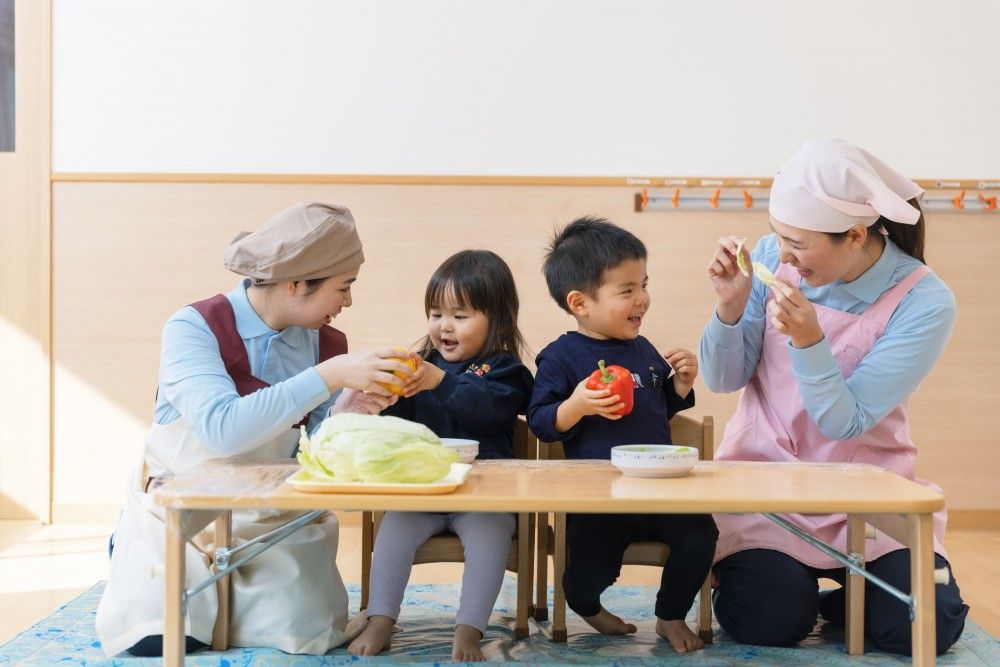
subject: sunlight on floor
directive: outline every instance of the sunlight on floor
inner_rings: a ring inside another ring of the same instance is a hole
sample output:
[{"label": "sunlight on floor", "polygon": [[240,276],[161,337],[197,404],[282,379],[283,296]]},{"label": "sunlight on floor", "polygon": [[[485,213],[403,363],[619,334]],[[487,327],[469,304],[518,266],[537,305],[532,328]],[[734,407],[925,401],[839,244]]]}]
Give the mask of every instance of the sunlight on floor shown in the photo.
[{"label": "sunlight on floor", "polygon": [[96,581],[107,578],[108,567],[107,542],[112,526],[108,524],[90,524],[70,523],[45,526],[36,521],[1,521],[0,526],[0,643],[5,642],[34,623],[92,586]]}]

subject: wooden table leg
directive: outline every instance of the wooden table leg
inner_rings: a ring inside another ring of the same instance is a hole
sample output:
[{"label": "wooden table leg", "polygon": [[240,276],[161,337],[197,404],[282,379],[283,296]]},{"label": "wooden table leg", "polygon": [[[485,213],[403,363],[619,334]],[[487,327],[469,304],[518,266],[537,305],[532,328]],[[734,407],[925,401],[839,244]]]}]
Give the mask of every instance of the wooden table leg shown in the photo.
[{"label": "wooden table leg", "polygon": [[[846,581],[846,597],[845,642],[848,655],[861,655],[864,651],[864,625],[865,591],[866,580],[861,575],[853,574],[848,570]],[[847,532],[847,546],[848,554],[852,556],[858,555],[863,565],[865,549],[865,523],[856,515],[848,515]]]},{"label": "wooden table leg", "polygon": [[707,644],[713,644],[712,613],[712,598],[711,579],[712,575],[711,571],[701,587],[698,609],[697,633],[702,640]]},{"label": "wooden table leg", "polygon": [[914,613],[911,627],[912,635],[912,665],[919,666],[934,665],[936,660],[936,598],[934,577],[933,526],[933,514],[916,514],[910,517],[911,595],[913,599]]},{"label": "wooden table leg", "polygon": [[[217,581],[218,612],[213,632],[212,648],[216,651],[224,651],[229,647],[231,612],[231,575],[226,575]],[[215,521],[214,528],[215,535],[214,540],[216,549],[229,549],[231,541],[231,527],[232,511],[225,511],[220,514]]]},{"label": "wooden table leg", "polygon": [[165,608],[163,642],[163,658],[165,667],[182,667],[185,654],[184,616],[183,599],[185,576],[185,541],[183,531],[184,510],[168,508],[166,512],[165,545]]}]

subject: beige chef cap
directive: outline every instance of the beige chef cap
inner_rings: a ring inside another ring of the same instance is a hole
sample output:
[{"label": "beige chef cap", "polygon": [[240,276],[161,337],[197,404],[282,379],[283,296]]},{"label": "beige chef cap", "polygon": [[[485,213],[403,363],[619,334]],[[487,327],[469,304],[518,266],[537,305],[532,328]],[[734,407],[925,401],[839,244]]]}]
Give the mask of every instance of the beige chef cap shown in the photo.
[{"label": "beige chef cap", "polygon": [[871,225],[881,216],[899,223],[916,224],[921,214],[907,200],[923,196],[923,190],[915,183],[864,150],[841,140],[815,140],[806,142],[775,175],[769,199],[769,212],[779,222],[799,228],[823,232],[837,233],[846,231],[857,224]]},{"label": "beige chef cap", "polygon": [[281,282],[324,278],[358,269],[364,260],[361,241],[357,233],[353,217],[347,208],[315,202],[301,202],[278,214],[251,233],[243,232],[234,239],[225,252],[224,264],[227,269],[250,278],[258,285]]}]

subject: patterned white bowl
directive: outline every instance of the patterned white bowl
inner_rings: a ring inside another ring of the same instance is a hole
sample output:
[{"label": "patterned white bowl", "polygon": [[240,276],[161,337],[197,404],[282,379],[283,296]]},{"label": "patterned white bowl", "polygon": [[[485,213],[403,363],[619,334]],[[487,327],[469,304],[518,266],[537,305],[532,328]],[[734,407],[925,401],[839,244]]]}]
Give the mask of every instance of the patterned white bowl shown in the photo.
[{"label": "patterned white bowl", "polygon": [[633,444],[617,446],[611,449],[611,463],[626,475],[638,477],[679,477],[689,473],[698,460],[698,452],[695,448],[686,446]]},{"label": "patterned white bowl", "polygon": [[479,443],[477,440],[457,438],[440,438],[442,445],[456,451],[459,456],[458,462],[471,464],[477,457],[479,449]]}]

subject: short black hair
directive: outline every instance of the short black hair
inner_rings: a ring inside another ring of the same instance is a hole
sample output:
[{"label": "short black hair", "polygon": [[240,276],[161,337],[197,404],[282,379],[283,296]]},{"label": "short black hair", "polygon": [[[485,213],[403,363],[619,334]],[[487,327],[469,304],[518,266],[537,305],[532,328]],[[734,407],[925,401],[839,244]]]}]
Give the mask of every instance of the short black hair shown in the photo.
[{"label": "short black hair", "polygon": [[575,220],[555,235],[545,257],[543,270],[550,295],[566,312],[571,312],[566,302],[566,296],[575,289],[594,298],[602,283],[604,272],[630,260],[646,260],[647,248],[635,235],[603,218],[592,216],[585,216]]}]

